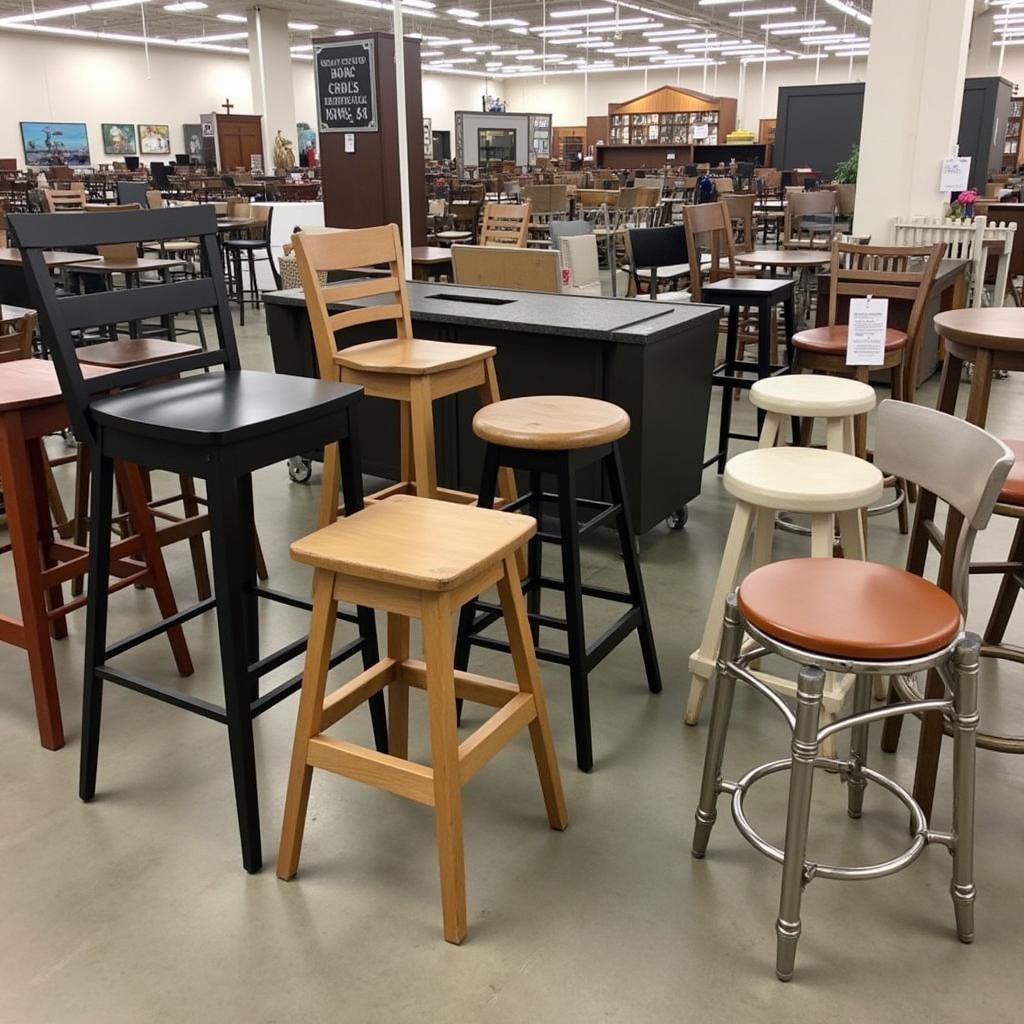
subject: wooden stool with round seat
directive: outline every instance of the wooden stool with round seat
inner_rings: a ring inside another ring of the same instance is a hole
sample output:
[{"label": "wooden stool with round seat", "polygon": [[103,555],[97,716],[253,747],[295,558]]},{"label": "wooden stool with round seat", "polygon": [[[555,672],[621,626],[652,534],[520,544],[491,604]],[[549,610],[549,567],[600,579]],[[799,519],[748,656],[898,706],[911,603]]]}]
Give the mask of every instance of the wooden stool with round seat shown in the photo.
[{"label": "wooden stool with round seat", "polygon": [[[562,831],[567,825],[565,802],[514,554],[537,529],[533,520],[526,516],[403,495],[364,508],[292,544],[293,558],[314,568],[314,607],[301,693],[277,869],[278,878],[291,879],[297,871],[313,767],[364,782],[434,808],[441,882],[444,938],[461,944],[467,931],[461,788],[521,730],[528,727],[550,827]],[[458,608],[496,584],[515,669],[515,685],[455,669],[450,619]],[[387,611],[386,657],[324,697],[339,600]],[[326,735],[325,730],[386,687],[389,695],[389,748],[383,753]],[[409,689],[426,691],[432,765],[422,765],[408,758]],[[455,706],[457,696],[489,706],[497,711],[461,745],[458,741]],[[422,621],[423,661],[410,658],[410,621]]]},{"label": "wooden stool with round seat", "polygon": [[[784,982],[793,977],[803,889],[815,878],[851,880],[885,877],[913,863],[929,842],[945,845],[953,856],[951,891],[959,939],[966,943],[975,938],[973,852],[979,639],[963,630],[965,607],[940,587],[901,569],[860,561],[811,559],[781,561],[755,569],[725,601],[724,630],[692,848],[695,858],[705,857],[721,793],[730,794],[732,815],[740,833],[759,851],[783,866],[777,923],[776,974]],[[1005,445],[984,431],[945,415],[907,403],[888,401],[879,406],[877,455],[881,464],[941,496],[970,523],[953,593],[965,596],[967,562],[975,533],[987,525],[996,496],[1013,458]],[[808,857],[808,829],[815,767],[836,771],[847,786],[848,816],[860,819],[869,781],[898,798],[911,814],[911,843],[904,851],[880,863],[863,866],[829,865]],[[929,828],[924,808],[901,785],[867,766],[869,724],[905,713],[942,714],[954,731],[952,822],[947,833]],[[736,682],[743,681],[771,700],[792,730],[791,755],[751,769],[735,782],[723,777],[723,759]],[[757,780],[784,770],[791,772],[784,847],[776,847],[748,820],[744,799]],[[871,709],[872,676],[890,676],[898,687],[902,678],[935,668],[940,669],[944,689],[932,697]],[[771,654],[798,664],[795,713],[750,670],[755,661]],[[827,673],[855,673],[854,713],[821,727],[820,716]],[[851,729],[850,758],[843,760],[820,753],[824,740]]]},{"label": "wooden stool with round seat", "polygon": [[[413,338],[398,228],[393,225],[340,232],[296,233],[292,240],[312,325],[321,379],[361,385],[366,395],[398,401],[400,408],[401,481],[367,498],[376,501],[401,492],[468,503],[474,496],[438,486],[435,453],[433,402],[450,395],[475,389],[483,405],[499,400],[493,347],[417,339]],[[353,326],[389,320],[395,324],[396,337],[337,349],[335,334]],[[339,476],[337,454],[325,449],[320,526],[336,519]],[[387,264],[388,276],[322,284],[320,274]],[[515,498],[515,484],[511,470],[502,473],[499,493],[505,504]],[[373,296],[390,296],[390,303],[361,306],[356,301]],[[350,308],[331,314],[330,304],[352,304]]]},{"label": "wooden stool with round seat", "polygon": [[[628,504],[618,443],[631,429],[626,411],[608,402],[576,396],[538,396],[505,400],[482,407],[472,420],[474,433],[487,443],[479,500],[481,507],[492,506],[501,472],[523,471],[529,475],[529,492],[504,507],[511,510],[525,507],[540,525],[545,502],[557,505],[558,533],[550,533],[541,526],[529,545],[526,574],[522,582],[535,644],[542,626],[567,633],[567,651],[538,647],[537,657],[569,667],[578,767],[585,772],[594,767],[589,704],[589,674],[612,650],[635,630],[639,639],[649,691],[661,692],[661,679]],[[582,583],[580,538],[606,522],[616,527],[628,586],[625,592]],[[500,607],[479,599],[462,607],[455,658],[458,669],[468,668],[471,645],[506,651],[509,645],[483,632],[501,616]],[[620,617],[588,646],[583,611],[584,596],[626,605]],[[596,463],[606,479],[610,501],[578,497],[577,474]],[[557,543],[561,549],[562,579],[553,579],[542,574],[541,542]],[[566,617],[562,619],[541,613],[542,590],[562,590]],[[557,493],[545,492],[541,486],[544,474],[555,478]],[[579,521],[579,509],[594,511],[584,522]]]},{"label": "wooden stool with round seat", "polygon": [[[771,562],[776,514],[780,512],[806,513],[811,519],[811,553],[814,558],[832,559],[837,521],[845,558],[863,560],[865,547],[861,512],[881,495],[884,481],[881,472],[869,463],[845,452],[805,448],[763,448],[745,452],[729,460],[724,477],[725,488],[736,499],[735,509],[700,645],[689,657],[691,682],[685,715],[686,725],[697,725],[707,685],[715,672],[722,632],[721,607],[743,576],[742,567],[749,557],[751,572]],[[826,724],[837,717],[854,681],[846,673],[829,678],[821,709]],[[792,681],[765,675],[760,680],[773,690],[791,696],[796,692]]]}]

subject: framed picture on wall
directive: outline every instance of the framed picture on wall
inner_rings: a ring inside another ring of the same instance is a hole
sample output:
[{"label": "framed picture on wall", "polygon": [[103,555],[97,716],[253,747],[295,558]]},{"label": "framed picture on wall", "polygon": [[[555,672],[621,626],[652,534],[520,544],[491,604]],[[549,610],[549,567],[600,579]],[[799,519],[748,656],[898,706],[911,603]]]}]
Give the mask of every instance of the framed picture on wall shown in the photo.
[{"label": "framed picture on wall", "polygon": [[102,123],[101,127],[104,155],[138,155],[135,125],[129,123]]},{"label": "framed picture on wall", "polygon": [[85,123],[45,122],[20,122],[21,133],[26,162],[30,166],[75,165],[81,166],[90,164],[90,156],[87,127]]},{"label": "framed picture on wall", "polygon": [[198,163],[203,161],[203,126],[199,123],[183,124],[184,151],[188,154],[190,163]]},{"label": "framed picture on wall", "polygon": [[140,124],[138,126],[138,133],[141,155],[166,155],[171,153],[169,126],[165,124]]}]

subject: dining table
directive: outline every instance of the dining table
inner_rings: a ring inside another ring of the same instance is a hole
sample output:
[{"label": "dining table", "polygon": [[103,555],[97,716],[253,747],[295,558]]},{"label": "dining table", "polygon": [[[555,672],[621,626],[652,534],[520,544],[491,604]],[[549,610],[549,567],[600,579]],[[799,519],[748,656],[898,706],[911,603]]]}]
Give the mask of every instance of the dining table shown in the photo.
[{"label": "dining table", "polygon": [[809,325],[814,287],[814,273],[831,264],[831,252],[827,250],[800,249],[784,250],[761,249],[746,253],[736,253],[735,262],[742,266],[759,267],[774,279],[780,270],[790,272],[796,277],[798,300],[796,314],[799,328],[804,328]]},{"label": "dining table", "polygon": [[[32,300],[29,295],[20,252],[17,248],[5,247],[0,249],[0,302],[30,308]],[[43,253],[44,261],[48,268],[59,272],[72,265],[96,260],[96,253],[48,251]]]}]

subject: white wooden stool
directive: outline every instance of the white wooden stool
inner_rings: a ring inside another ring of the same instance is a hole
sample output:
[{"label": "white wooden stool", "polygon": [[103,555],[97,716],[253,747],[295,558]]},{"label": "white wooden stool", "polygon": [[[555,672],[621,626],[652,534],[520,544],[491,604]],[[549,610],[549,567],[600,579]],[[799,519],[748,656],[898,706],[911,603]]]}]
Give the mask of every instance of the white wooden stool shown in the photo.
[{"label": "white wooden stool", "polygon": [[855,416],[867,414],[876,407],[876,395],[871,385],[851,379],[821,375],[801,375],[792,374],[758,381],[750,390],[751,404],[767,413],[759,440],[759,448],[772,448],[779,442],[786,419],[796,417],[808,422],[818,418],[826,420],[826,447],[832,451],[864,455],[855,451]]},{"label": "white wooden stool", "polygon": [[[818,449],[789,447],[785,448],[760,448],[737,455],[727,463],[723,480],[727,491],[736,498],[736,506],[700,646],[689,658],[691,681],[685,717],[687,725],[697,724],[707,684],[713,674],[721,638],[724,601],[745,575],[741,570],[749,551],[751,572],[771,561],[776,512],[785,511],[808,514],[811,520],[811,556],[826,558],[832,557],[836,520],[846,558],[864,559],[864,538],[861,511],[882,495],[883,474],[868,462],[845,453]],[[852,677],[833,679],[830,675],[823,698],[823,719],[834,721],[852,684]],[[762,675],[763,681],[782,694],[796,695],[793,681]]]}]

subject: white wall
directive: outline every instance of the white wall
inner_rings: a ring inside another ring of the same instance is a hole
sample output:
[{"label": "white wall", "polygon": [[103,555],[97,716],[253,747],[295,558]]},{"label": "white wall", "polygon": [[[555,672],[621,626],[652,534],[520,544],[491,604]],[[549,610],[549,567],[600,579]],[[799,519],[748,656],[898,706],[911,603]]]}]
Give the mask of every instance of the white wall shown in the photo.
[{"label": "white wall", "polygon": [[446,75],[430,72],[422,72],[422,87],[423,117],[432,119],[432,131],[448,131],[452,133],[452,144],[454,148],[454,114],[455,110],[480,111],[483,95],[504,95],[501,82],[486,78],[464,75]]},{"label": "white wall", "polygon": [[[742,97],[739,83],[740,69],[734,64],[708,69],[706,79],[703,69],[673,69],[589,74],[553,75],[498,82],[499,94],[508,100],[510,112],[551,112],[555,126],[584,125],[586,116],[605,116],[610,103],[621,102],[663,85],[678,85],[713,95],[738,98],[738,126],[757,133],[759,119],[776,117],[778,90],[781,85],[807,85],[815,83],[815,62],[809,61],[768,63],[762,92],[762,66],[747,65]],[[821,62],[818,80],[823,84],[863,80],[866,61],[853,61],[852,76],[849,60],[832,59]]]},{"label": "white wall", "polygon": [[[150,47],[148,77],[145,53],[141,46],[66,39],[50,36],[0,32],[0,60],[6,84],[0,117],[0,156],[24,160],[19,122],[34,120],[86,122],[88,128],[92,163],[111,162],[103,153],[100,123],[168,123],[172,153],[184,151],[183,124],[198,122],[200,114],[216,110],[229,97],[236,113],[252,113],[252,97],[247,56]],[[311,64],[293,63],[296,119],[313,123],[315,107]],[[14,82],[24,84],[16,92],[12,87]]]}]

